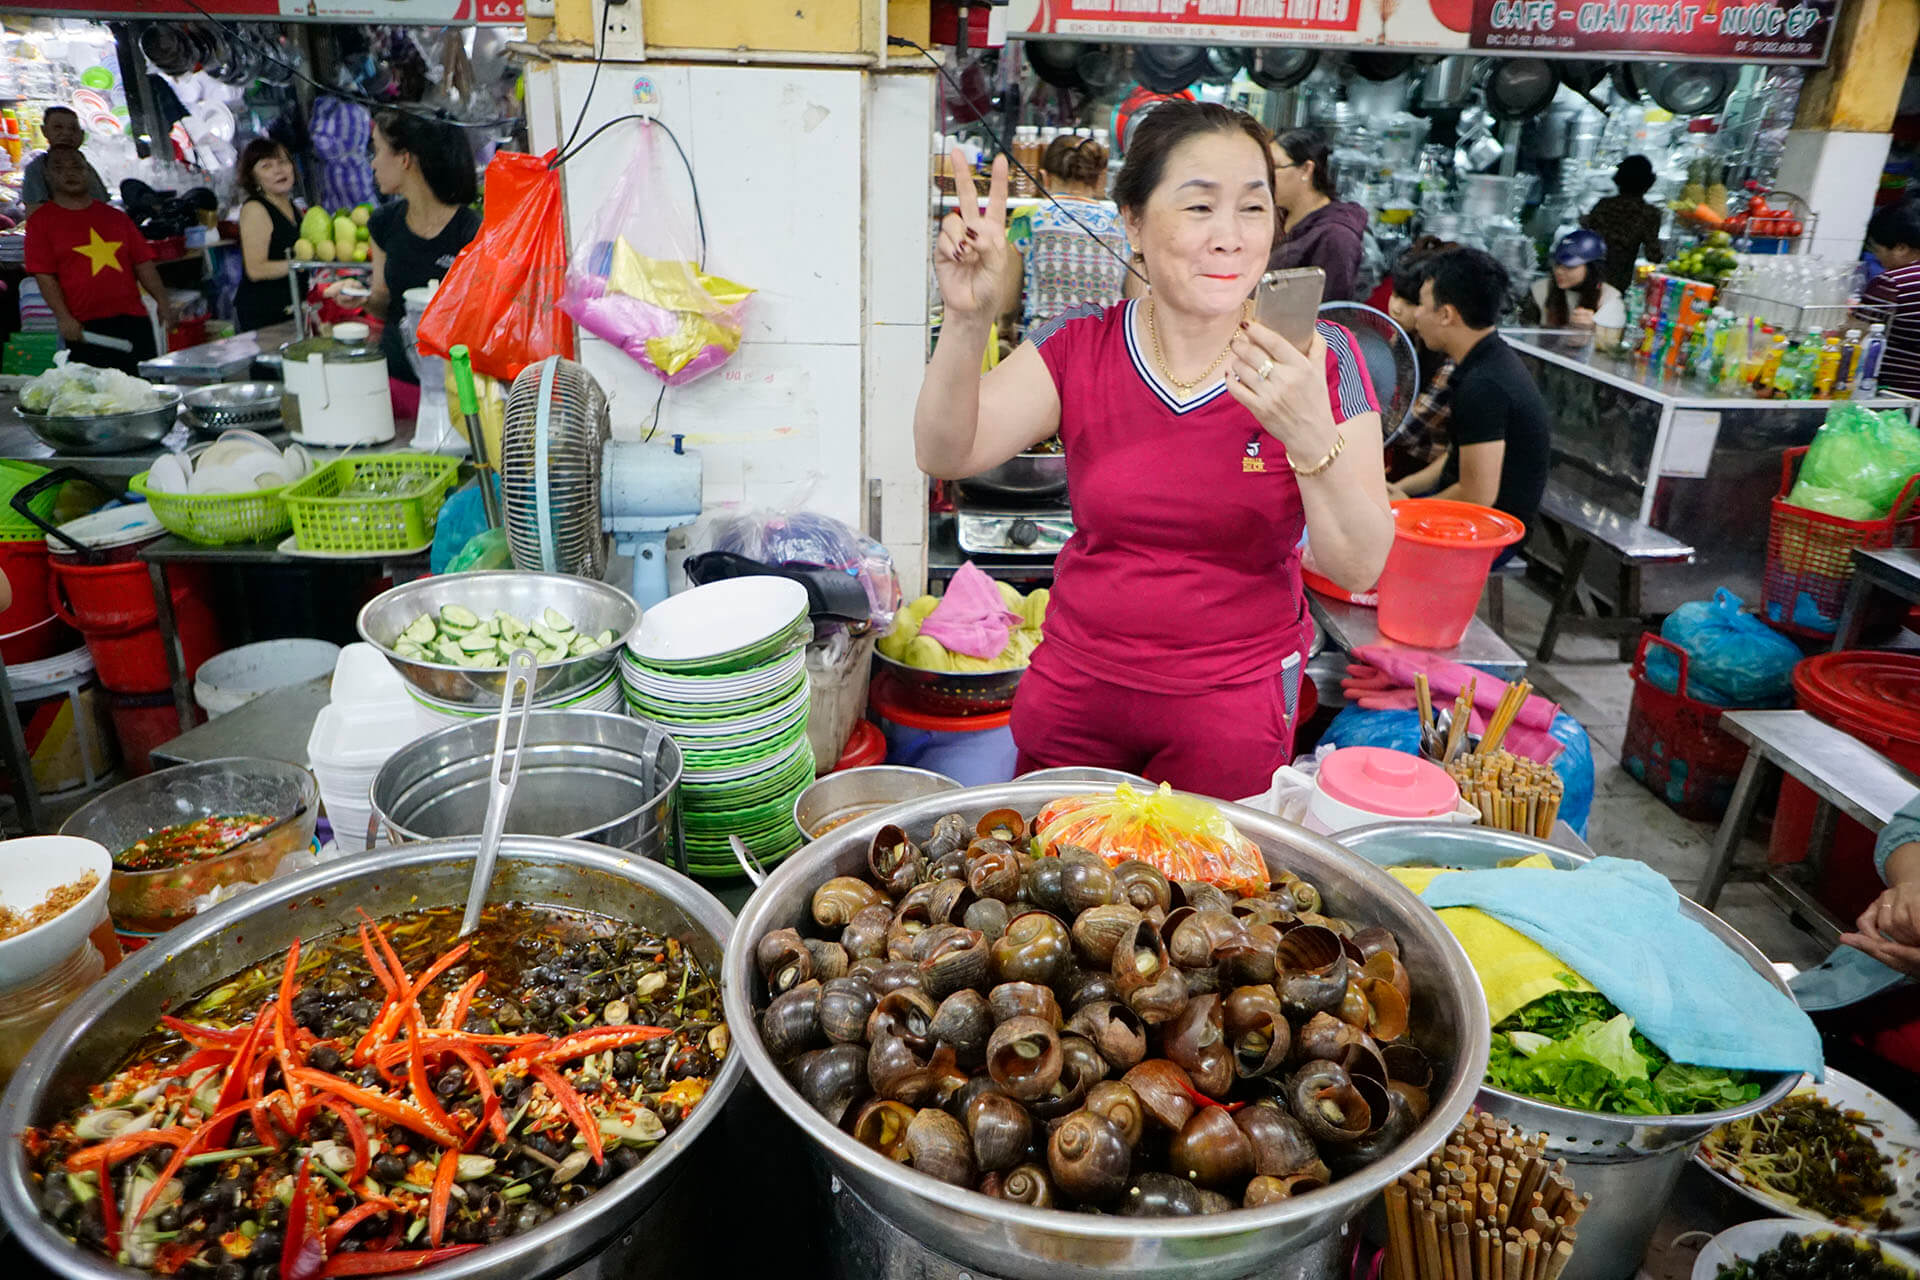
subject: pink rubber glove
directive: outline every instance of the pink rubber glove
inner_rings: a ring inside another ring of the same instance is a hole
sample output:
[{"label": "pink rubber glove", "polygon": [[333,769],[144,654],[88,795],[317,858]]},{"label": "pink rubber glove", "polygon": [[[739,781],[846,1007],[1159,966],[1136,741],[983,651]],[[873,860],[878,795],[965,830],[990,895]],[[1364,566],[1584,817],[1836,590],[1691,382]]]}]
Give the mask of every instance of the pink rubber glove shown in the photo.
[{"label": "pink rubber glove", "polygon": [[[1475,708],[1489,715],[1498,708],[1504,689],[1503,683],[1498,677],[1420,650],[1394,648],[1386,645],[1370,645],[1354,650],[1352,656],[1374,672],[1387,677],[1397,686],[1413,689],[1416,673],[1426,672],[1435,707],[1454,699],[1471,681],[1475,682]],[[1549,730],[1560,709],[1558,705],[1539,695],[1532,695],[1522,705],[1514,723],[1538,730]]]}]

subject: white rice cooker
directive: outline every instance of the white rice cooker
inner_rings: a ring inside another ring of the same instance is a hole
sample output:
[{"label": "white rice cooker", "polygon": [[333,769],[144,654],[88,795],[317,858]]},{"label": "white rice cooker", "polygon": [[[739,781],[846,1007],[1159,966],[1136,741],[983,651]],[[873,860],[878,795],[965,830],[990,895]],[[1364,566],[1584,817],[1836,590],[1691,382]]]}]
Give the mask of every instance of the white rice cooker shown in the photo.
[{"label": "white rice cooker", "polygon": [[283,416],[291,437],[300,444],[339,448],[360,444],[381,444],[394,439],[395,429],[385,356],[379,344],[371,341],[367,324],[349,322],[334,325],[331,336],[315,335],[283,346]]}]

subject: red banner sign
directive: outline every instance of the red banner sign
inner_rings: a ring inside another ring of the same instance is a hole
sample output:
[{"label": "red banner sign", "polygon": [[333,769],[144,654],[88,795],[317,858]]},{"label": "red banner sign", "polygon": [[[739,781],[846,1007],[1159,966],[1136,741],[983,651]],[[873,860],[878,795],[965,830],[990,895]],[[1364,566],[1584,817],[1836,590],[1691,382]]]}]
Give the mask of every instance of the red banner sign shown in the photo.
[{"label": "red banner sign", "polygon": [[28,0],[21,4],[8,6],[8,12],[91,18],[176,18],[189,21],[209,14],[222,20],[355,21],[426,25],[524,25],[524,0],[198,0],[195,6],[179,0]]},{"label": "red banner sign", "polygon": [[1193,44],[1226,45],[1334,40],[1346,43],[1366,43],[1365,38],[1356,39],[1365,0],[1041,0],[1030,30],[1063,36],[1102,40],[1159,40]]},{"label": "red banner sign", "polygon": [[1670,57],[1779,63],[1824,61],[1835,9],[1833,0],[1816,3],[1754,0],[1475,0],[1471,47],[1497,51],[1581,55],[1656,54]]}]

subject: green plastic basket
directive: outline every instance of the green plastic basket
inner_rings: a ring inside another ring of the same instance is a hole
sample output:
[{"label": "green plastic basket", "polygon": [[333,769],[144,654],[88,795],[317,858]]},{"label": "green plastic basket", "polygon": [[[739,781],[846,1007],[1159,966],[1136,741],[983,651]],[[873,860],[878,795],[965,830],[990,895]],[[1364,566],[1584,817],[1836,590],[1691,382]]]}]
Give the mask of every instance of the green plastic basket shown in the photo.
[{"label": "green plastic basket", "polygon": [[196,544],[213,546],[262,541],[284,535],[292,525],[283,497],[286,487],[258,490],[250,493],[194,495],[165,493],[148,489],[149,471],[134,475],[128,487],[148,501],[157,520],[169,531]]},{"label": "green plastic basket", "polygon": [[0,374],[15,376],[35,376],[53,367],[61,342],[58,333],[21,332],[11,335],[0,349]]},{"label": "green plastic basket", "polygon": [[[451,457],[413,453],[391,453],[338,459],[290,486],[283,495],[301,550],[339,553],[415,551],[431,541],[438,512],[458,476],[459,461]],[[388,486],[396,491],[392,496],[348,492],[355,484]]]},{"label": "green plastic basket", "polygon": [[[45,531],[17,514],[11,506],[13,495],[47,473],[47,469],[32,464],[0,458],[0,541],[26,541],[44,538]],[[34,496],[27,505],[32,512],[43,521],[50,523],[62,486],[54,485]]]}]

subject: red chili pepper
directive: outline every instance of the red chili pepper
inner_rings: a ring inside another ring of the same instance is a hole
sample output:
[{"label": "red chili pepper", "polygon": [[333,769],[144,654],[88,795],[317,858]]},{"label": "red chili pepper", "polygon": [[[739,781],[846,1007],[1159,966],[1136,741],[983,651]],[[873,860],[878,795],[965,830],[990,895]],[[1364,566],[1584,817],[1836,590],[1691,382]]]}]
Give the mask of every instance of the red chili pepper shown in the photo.
[{"label": "red chili pepper", "polygon": [[132,1221],[136,1224],[144,1220],[156,1205],[166,1184],[180,1172],[189,1156],[199,1149],[218,1150],[207,1146],[206,1139],[220,1120],[232,1118],[250,1107],[251,1102],[241,1102],[228,1109],[227,1113],[216,1112],[211,1118],[193,1131],[186,1141],[179,1144],[158,1178],[132,1216]]},{"label": "red chili pepper", "polygon": [[1216,1107],[1233,1114],[1248,1104],[1244,1101],[1230,1102],[1221,1102],[1198,1091],[1188,1081],[1179,1080],[1180,1086],[1197,1108]]},{"label": "red chili pepper", "polygon": [[295,1025],[291,1010],[291,1002],[293,997],[298,960],[301,948],[301,941],[297,935],[288,949],[278,990],[278,1003],[281,1015],[287,1026]]},{"label": "red chili pepper", "polygon": [[326,1228],[323,1245],[331,1255],[354,1229],[369,1218],[383,1213],[397,1212],[398,1206],[391,1201],[381,1197],[371,1197],[344,1213]]},{"label": "red chili pepper", "polygon": [[428,1232],[429,1242],[436,1247],[440,1246],[444,1235],[445,1222],[459,1160],[459,1152],[450,1149],[443,1153],[436,1170],[429,1203]]},{"label": "red chili pepper", "polygon": [[423,1112],[446,1131],[461,1136],[450,1146],[459,1147],[464,1146],[465,1134],[460,1125],[449,1116],[441,1105],[426,1077],[423,1057],[420,1051],[420,1030],[417,1006],[411,1009],[409,1017],[410,1026],[408,1068],[409,1082],[415,1101]]},{"label": "red chili pepper", "polygon": [[275,1019],[273,1030],[273,1045],[274,1059],[278,1062],[296,1113],[294,1120],[294,1137],[301,1136],[301,1127],[298,1123],[298,1112],[304,1107],[305,1099],[300,1085],[291,1078],[291,1071],[296,1064],[293,1051],[289,1045],[287,1031],[291,1025],[290,1016],[283,1007]]},{"label": "red chili pepper", "polygon": [[[99,1187],[103,1218],[103,1246],[109,1257],[116,1257],[120,1248],[120,1218],[117,1200],[118,1190],[112,1175],[111,1161],[102,1164],[99,1170]],[[74,1163],[70,1157],[69,1167]]]},{"label": "red chili pepper", "polygon": [[403,989],[409,983],[409,978],[395,951],[380,925],[360,909],[359,913],[370,928],[386,962],[389,974],[395,982],[397,987]]},{"label": "red chili pepper", "polygon": [[326,1277],[380,1275],[415,1270],[457,1257],[481,1247],[477,1244],[463,1244],[428,1250],[346,1253],[328,1261],[322,1275]]},{"label": "red chili pepper", "polygon": [[373,975],[390,996],[396,996],[400,989],[398,984],[379,957],[375,953],[371,940],[367,924],[363,923],[359,928],[358,935],[362,949]]},{"label": "red chili pepper", "polygon": [[337,1098],[321,1097],[316,1105],[333,1111],[346,1130],[355,1154],[355,1163],[347,1178],[350,1185],[358,1186],[367,1173],[370,1165],[370,1145],[365,1125],[353,1107]]},{"label": "red chili pepper", "polygon": [[[213,1108],[216,1114],[224,1112],[245,1097],[253,1096],[248,1090],[253,1067],[253,1060],[266,1024],[267,1012],[264,1008],[254,1020],[228,1067],[228,1073]],[[209,1135],[210,1149],[218,1149],[227,1145],[235,1122],[232,1117],[220,1122],[214,1132]],[[258,1141],[271,1141],[271,1137],[261,1136]]]},{"label": "red chili pepper", "polygon": [[230,1052],[243,1044],[248,1034],[248,1027],[219,1028],[190,1023],[170,1015],[162,1015],[161,1024],[173,1030],[189,1043],[203,1049],[216,1049]]},{"label": "red chili pepper", "polygon": [[583,1136],[588,1151],[596,1165],[604,1164],[603,1150],[597,1123],[579,1095],[556,1070],[543,1063],[534,1063],[530,1069],[530,1074],[547,1088]]},{"label": "red chili pepper", "polygon": [[512,1059],[554,1063],[575,1059],[628,1045],[666,1037],[673,1034],[671,1029],[653,1026],[627,1025],[597,1028],[571,1034],[544,1046],[528,1046],[511,1055]]},{"label": "red chili pepper", "polygon": [[296,1068],[296,1077],[306,1086],[333,1094],[357,1107],[368,1110],[395,1124],[434,1141],[441,1147],[459,1147],[462,1140],[452,1131],[443,1129],[430,1117],[414,1107],[373,1090],[361,1087],[332,1074],[309,1068]]},{"label": "red chili pepper", "polygon": [[198,1050],[184,1059],[174,1068],[174,1072],[188,1076],[206,1067],[225,1067],[234,1056],[235,1048],[210,1047]]},{"label": "red chili pepper", "polygon": [[461,943],[441,955],[416,979],[407,984],[396,1002],[391,1002],[370,1030],[373,1047],[377,1048],[391,1039],[397,1034],[404,1019],[419,1014],[418,998],[428,985],[464,956],[470,948],[469,944]]},{"label": "red chili pepper", "polygon": [[286,1218],[286,1240],[280,1260],[280,1280],[317,1280],[323,1273],[326,1260],[324,1241],[324,1211],[314,1203],[309,1180],[309,1157],[303,1154],[295,1171],[293,1191]]},{"label": "red chili pepper", "polygon": [[[489,1130],[502,1144],[508,1141],[508,1133],[490,1077],[494,1064],[477,1048],[457,1042],[447,1042],[447,1050],[463,1062],[471,1074],[482,1105],[482,1114],[468,1142],[468,1149],[475,1148],[483,1134]],[[422,1051],[436,1042],[428,1041]]]},{"label": "red chili pepper", "polygon": [[175,1125],[169,1128],[124,1135],[74,1152],[67,1160],[68,1167],[83,1170],[90,1166],[99,1166],[103,1177],[111,1166],[152,1147],[164,1145],[178,1146],[189,1140],[193,1133]]},{"label": "red chili pepper", "polygon": [[457,1031],[464,1022],[472,999],[484,981],[486,975],[484,969],[474,973],[453,997],[443,1004],[438,1024],[440,1030]]}]

